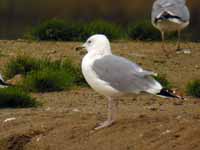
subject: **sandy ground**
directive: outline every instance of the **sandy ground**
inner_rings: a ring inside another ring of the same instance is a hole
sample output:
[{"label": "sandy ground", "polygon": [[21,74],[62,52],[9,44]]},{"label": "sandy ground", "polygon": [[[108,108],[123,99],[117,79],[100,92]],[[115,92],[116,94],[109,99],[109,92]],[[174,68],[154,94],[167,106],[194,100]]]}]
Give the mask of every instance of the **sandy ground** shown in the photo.
[{"label": "sandy ground", "polygon": [[[106,106],[107,102],[105,98],[99,95],[89,88],[75,88],[69,91],[46,93],[33,93],[32,95],[44,104],[42,107],[31,109],[0,109],[0,150],[95,150],[188,150],[200,150],[200,100],[186,96],[186,100],[164,99],[150,95],[145,94],[123,97],[119,99],[118,121],[111,127],[98,131],[92,131],[95,126],[106,118]],[[113,49],[113,53],[123,56],[136,62],[145,68],[167,76],[167,78],[179,92],[185,95],[185,88],[188,82],[193,79],[199,78],[200,72],[200,44],[194,43],[184,43],[182,47],[192,49],[192,54],[176,54],[174,49],[176,44],[168,42],[167,46],[171,56],[167,59],[163,54],[160,43],[124,42],[117,42],[112,44]],[[48,57],[52,59],[63,59],[68,56],[76,63],[80,63],[82,56],[73,49],[81,43],[49,42],[39,42],[11,41],[0,41],[0,70],[2,71],[5,64],[12,58],[19,54],[25,53],[34,57]],[[4,122],[5,119],[15,117],[15,120]]]}]

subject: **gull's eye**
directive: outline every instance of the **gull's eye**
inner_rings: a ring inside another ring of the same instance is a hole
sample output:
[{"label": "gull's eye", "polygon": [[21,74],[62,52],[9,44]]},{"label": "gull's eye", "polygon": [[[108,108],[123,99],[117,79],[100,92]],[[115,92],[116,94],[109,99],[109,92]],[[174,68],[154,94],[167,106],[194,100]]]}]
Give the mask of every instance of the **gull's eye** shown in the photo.
[{"label": "gull's eye", "polygon": [[93,42],[90,40],[89,39],[88,44],[91,44]]}]

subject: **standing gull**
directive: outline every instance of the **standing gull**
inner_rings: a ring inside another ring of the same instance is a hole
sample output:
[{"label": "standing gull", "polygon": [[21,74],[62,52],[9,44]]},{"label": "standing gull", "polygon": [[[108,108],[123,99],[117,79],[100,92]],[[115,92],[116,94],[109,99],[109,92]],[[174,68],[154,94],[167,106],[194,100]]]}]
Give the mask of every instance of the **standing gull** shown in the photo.
[{"label": "standing gull", "polygon": [[163,45],[162,45],[164,50],[166,51],[164,45],[164,36],[165,32],[168,32],[177,31],[178,33],[177,48],[175,49],[180,50],[180,38],[181,30],[188,26],[190,17],[189,11],[186,5],[186,0],[156,0],[153,5],[152,12],[152,16],[151,18],[153,26],[160,30],[162,38]]},{"label": "standing gull", "polygon": [[153,72],[144,70],[141,67],[125,58],[118,56],[112,54],[109,40],[107,38],[105,35],[98,34],[90,37],[85,43],[82,47],[86,49],[88,53],[84,57],[82,61],[82,72],[85,78],[88,83],[94,90],[108,98],[108,117],[106,121],[102,123],[94,129],[100,129],[109,126],[115,122],[116,118],[116,98],[125,94],[131,94],[135,93],[137,94],[141,92],[146,92],[151,94],[163,96],[163,97],[180,98],[173,93],[163,89],[160,83],[155,80],[152,76],[157,74]]}]

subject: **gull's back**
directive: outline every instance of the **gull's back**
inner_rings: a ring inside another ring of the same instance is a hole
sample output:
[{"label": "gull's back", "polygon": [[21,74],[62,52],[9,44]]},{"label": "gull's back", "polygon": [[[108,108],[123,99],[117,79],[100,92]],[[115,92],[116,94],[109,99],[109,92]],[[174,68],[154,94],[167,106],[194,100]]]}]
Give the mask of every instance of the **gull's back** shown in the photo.
[{"label": "gull's back", "polygon": [[106,82],[112,87],[117,90],[123,93],[138,93],[142,91],[145,92],[154,93],[154,94],[159,92],[162,88],[160,84],[151,76],[156,74],[152,72],[144,70],[141,67],[134,63],[122,57],[121,57],[114,55],[107,55],[100,59],[97,59],[92,66],[92,68],[98,77],[100,79]]},{"label": "gull's back", "polygon": [[156,0],[153,5],[152,14],[152,22],[154,22],[157,17],[165,11],[169,12],[175,16],[179,18],[180,18],[181,21],[185,22],[189,21],[190,16],[189,11],[186,5],[186,0]]}]

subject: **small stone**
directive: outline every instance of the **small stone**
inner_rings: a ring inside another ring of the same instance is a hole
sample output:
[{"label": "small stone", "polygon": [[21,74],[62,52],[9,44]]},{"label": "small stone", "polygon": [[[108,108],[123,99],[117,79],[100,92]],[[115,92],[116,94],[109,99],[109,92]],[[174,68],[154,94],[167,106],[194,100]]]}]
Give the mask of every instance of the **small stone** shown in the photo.
[{"label": "small stone", "polygon": [[40,141],[40,137],[39,136],[36,140],[38,143]]},{"label": "small stone", "polygon": [[181,116],[177,116],[176,119],[179,120],[183,117]]},{"label": "small stone", "polygon": [[189,49],[187,49],[182,52],[185,54],[191,54],[191,50]]},{"label": "small stone", "polygon": [[195,68],[198,69],[200,68],[200,66],[199,65],[195,65]]},{"label": "small stone", "polygon": [[171,130],[167,130],[163,132],[162,131],[162,135],[163,135],[167,134],[171,132]]},{"label": "small stone", "polygon": [[191,52],[192,54],[191,49],[183,49],[179,50],[175,53],[179,54],[183,53],[184,54],[191,54]]},{"label": "small stone", "polygon": [[52,109],[49,107],[48,107],[44,110],[49,111]]},{"label": "small stone", "polygon": [[3,121],[4,123],[9,122],[16,120],[16,118],[14,117],[10,118],[8,118]]},{"label": "small stone", "polygon": [[75,108],[71,111],[76,112],[80,112],[80,110],[76,108]]},{"label": "small stone", "polygon": [[49,51],[46,53],[50,54],[54,54],[58,51],[54,50],[51,50],[53,51]]},{"label": "small stone", "polygon": [[152,111],[157,111],[159,109],[155,106],[151,106],[147,108]]}]

